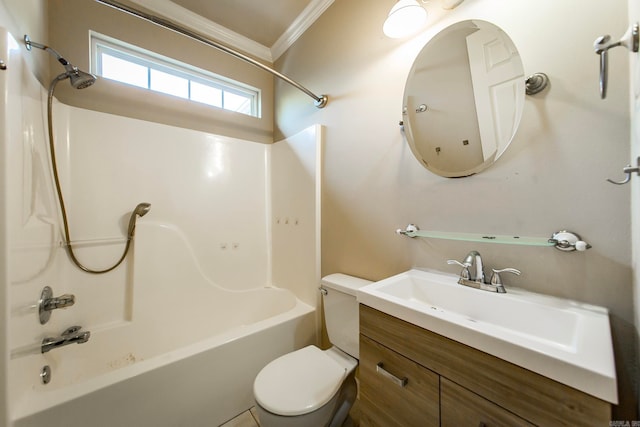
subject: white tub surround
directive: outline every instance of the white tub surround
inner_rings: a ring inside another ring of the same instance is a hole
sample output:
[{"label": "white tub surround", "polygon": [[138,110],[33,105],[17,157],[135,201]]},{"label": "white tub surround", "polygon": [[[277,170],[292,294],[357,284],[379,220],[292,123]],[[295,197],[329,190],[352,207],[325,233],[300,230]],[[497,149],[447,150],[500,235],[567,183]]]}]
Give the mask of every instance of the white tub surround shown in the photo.
[{"label": "white tub surround", "polygon": [[[319,282],[318,241],[320,128],[315,126],[282,144],[283,150],[274,150],[268,145],[75,108],[54,101],[54,128],[58,165],[76,256],[88,267],[101,270],[121,254],[130,211],[140,201],[151,203],[151,211],[137,222],[133,250],[120,267],[105,275],[90,275],[74,267],[66,255],[49,161],[46,133],[46,91],[28,69],[19,44],[4,31],[0,35],[0,53],[9,67],[0,71],[0,85],[5,101],[0,109],[1,138],[0,197],[0,310],[2,334],[0,349],[0,425],[70,427],[127,425],[206,426],[221,424],[253,406],[252,385],[256,373],[273,358],[317,342],[316,288]],[[74,306],[54,310],[47,324],[39,323],[37,304],[44,285],[52,287],[54,295],[74,294]],[[76,325],[92,333],[88,341],[41,353],[42,341]],[[285,216],[298,219],[298,227],[274,229],[276,208]],[[310,197],[287,201],[290,184]],[[286,265],[288,252],[311,261]],[[51,382],[43,385],[40,374],[45,365],[51,369]],[[272,179],[272,163],[287,171]],[[272,264],[274,257],[280,260],[275,281]],[[82,95],[100,96],[87,87]],[[292,151],[304,153],[303,157],[284,155]]]}]

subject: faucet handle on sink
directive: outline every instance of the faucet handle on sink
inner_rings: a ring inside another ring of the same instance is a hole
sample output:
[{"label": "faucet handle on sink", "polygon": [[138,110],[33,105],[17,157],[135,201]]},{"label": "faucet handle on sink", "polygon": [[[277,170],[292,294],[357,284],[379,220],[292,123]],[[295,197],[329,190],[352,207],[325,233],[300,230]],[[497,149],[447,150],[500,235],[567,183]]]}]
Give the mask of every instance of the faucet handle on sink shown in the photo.
[{"label": "faucet handle on sink", "polygon": [[499,273],[506,272],[512,273],[518,275],[522,274],[520,273],[522,272],[518,270],[513,268],[506,268],[502,269],[492,269],[493,273],[492,278],[491,276],[490,284],[495,285],[500,285],[502,284],[501,279],[499,275]]},{"label": "faucet handle on sink", "polygon": [[447,260],[447,264],[452,265],[458,265],[463,268],[460,274],[460,278],[468,280],[470,279],[470,273],[468,268],[472,265],[470,264],[465,262],[465,263],[460,262],[456,260]]}]

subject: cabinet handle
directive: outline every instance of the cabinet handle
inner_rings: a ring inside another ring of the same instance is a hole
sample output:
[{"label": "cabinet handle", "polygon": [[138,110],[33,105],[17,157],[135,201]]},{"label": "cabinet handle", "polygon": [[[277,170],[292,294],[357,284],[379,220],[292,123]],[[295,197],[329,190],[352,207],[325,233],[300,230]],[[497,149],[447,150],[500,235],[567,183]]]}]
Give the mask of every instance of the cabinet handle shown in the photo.
[{"label": "cabinet handle", "polygon": [[385,370],[382,362],[379,362],[376,366],[376,371],[381,374],[385,377],[389,379],[396,384],[401,387],[405,387],[408,382],[408,380],[406,377],[400,378],[397,377],[386,370]]},{"label": "cabinet handle", "polygon": [[478,426],[479,427],[487,427],[487,426],[484,422],[480,422]]}]

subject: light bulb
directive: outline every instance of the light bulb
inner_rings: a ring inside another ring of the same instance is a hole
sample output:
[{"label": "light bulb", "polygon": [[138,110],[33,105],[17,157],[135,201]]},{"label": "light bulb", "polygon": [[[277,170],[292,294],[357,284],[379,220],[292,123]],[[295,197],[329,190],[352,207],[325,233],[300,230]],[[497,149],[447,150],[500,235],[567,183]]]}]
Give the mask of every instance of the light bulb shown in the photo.
[{"label": "light bulb", "polygon": [[383,31],[385,35],[391,38],[402,38],[414,33],[420,29],[426,22],[427,14],[425,9],[418,4],[416,0],[399,0],[392,8],[383,26]]}]

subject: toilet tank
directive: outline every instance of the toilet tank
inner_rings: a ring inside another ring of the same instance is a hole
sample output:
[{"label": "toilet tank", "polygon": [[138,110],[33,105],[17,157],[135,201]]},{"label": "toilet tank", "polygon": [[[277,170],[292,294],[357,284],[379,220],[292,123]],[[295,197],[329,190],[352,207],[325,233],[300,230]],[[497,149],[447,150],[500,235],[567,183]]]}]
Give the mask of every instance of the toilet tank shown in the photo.
[{"label": "toilet tank", "polygon": [[356,290],[373,282],[341,273],[336,273],[324,277],[321,282],[321,287],[327,292],[323,292],[323,303],[325,322],[329,339],[333,345],[359,360],[359,311],[356,296]]}]

